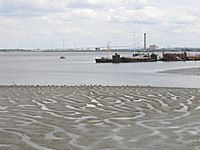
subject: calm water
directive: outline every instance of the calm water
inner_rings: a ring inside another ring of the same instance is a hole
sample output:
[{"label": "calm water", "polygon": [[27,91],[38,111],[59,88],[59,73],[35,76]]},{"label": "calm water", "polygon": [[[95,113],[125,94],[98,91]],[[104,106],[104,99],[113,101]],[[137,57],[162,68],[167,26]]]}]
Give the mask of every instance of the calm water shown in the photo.
[{"label": "calm water", "polygon": [[[114,53],[108,52],[91,52],[87,53],[87,52],[62,53],[46,52],[47,53],[37,52],[7,52],[9,53],[2,52],[0,55],[0,85],[10,85],[14,84],[21,85],[77,85],[84,84],[91,85],[89,84],[114,85],[148,85],[153,86],[188,87],[200,87],[200,76],[173,75],[157,73],[157,71],[179,68],[200,67],[200,62],[162,62],[140,63],[111,64],[96,64],[94,60],[96,56],[110,56]],[[122,55],[127,56],[131,56],[133,53],[119,53]],[[59,56],[65,56],[67,59],[59,59]]]}]

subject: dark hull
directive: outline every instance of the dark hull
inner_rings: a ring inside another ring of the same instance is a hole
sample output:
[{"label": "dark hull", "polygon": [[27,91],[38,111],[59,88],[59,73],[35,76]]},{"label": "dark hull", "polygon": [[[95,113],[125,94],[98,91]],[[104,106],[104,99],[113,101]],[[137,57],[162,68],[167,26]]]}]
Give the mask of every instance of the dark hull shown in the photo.
[{"label": "dark hull", "polygon": [[100,59],[95,59],[96,63],[111,63],[113,61],[111,59],[99,58]]},{"label": "dark hull", "polygon": [[155,61],[157,60],[153,59],[150,57],[136,58],[135,57],[131,58],[126,57],[122,57],[121,60],[122,63],[126,63],[135,62],[151,62]]},{"label": "dark hull", "polygon": [[[125,57],[121,57],[120,60],[121,63],[127,63],[142,62],[150,62],[157,61],[149,57],[140,58],[136,58],[132,57],[134,58]],[[112,63],[112,59],[108,59],[100,58],[99,59],[95,59],[96,63]]]}]

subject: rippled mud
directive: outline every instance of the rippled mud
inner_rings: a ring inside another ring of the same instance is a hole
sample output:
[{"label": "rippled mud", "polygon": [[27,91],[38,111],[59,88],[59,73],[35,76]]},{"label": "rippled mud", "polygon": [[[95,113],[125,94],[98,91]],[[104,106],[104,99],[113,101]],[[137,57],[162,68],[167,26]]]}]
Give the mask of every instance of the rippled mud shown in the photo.
[{"label": "rippled mud", "polygon": [[170,150],[200,150],[200,89],[163,88],[139,87],[100,87],[102,86],[78,87],[0,87],[0,150],[79,150]]}]

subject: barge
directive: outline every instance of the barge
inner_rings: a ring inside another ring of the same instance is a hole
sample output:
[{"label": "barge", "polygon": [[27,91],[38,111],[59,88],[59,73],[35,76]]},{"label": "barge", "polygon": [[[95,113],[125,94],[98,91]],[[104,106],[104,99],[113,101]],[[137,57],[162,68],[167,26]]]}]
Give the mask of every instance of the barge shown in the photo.
[{"label": "barge", "polygon": [[177,53],[163,53],[163,59],[162,57],[161,61],[200,61],[200,54],[192,54],[194,55],[189,54],[185,53],[187,52],[179,53],[175,52]]},{"label": "barge", "polygon": [[111,57],[113,58],[107,58],[103,57],[99,58],[95,58],[96,63],[124,63],[139,62],[150,62],[157,61],[157,56],[156,54],[146,55],[140,55],[129,57],[121,57],[119,54],[115,53],[116,54]]}]

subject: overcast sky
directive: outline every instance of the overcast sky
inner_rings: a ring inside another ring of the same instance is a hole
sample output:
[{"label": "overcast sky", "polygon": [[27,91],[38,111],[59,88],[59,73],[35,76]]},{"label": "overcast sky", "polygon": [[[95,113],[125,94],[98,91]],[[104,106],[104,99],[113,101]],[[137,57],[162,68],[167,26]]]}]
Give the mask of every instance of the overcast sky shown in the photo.
[{"label": "overcast sky", "polygon": [[148,39],[148,45],[152,44],[156,44],[162,47],[200,47],[200,0],[0,0],[0,48],[62,48],[64,39],[66,48],[75,47],[75,41],[77,47],[87,47],[106,46],[109,40],[111,46],[142,46],[143,40],[143,33],[146,32]]}]

